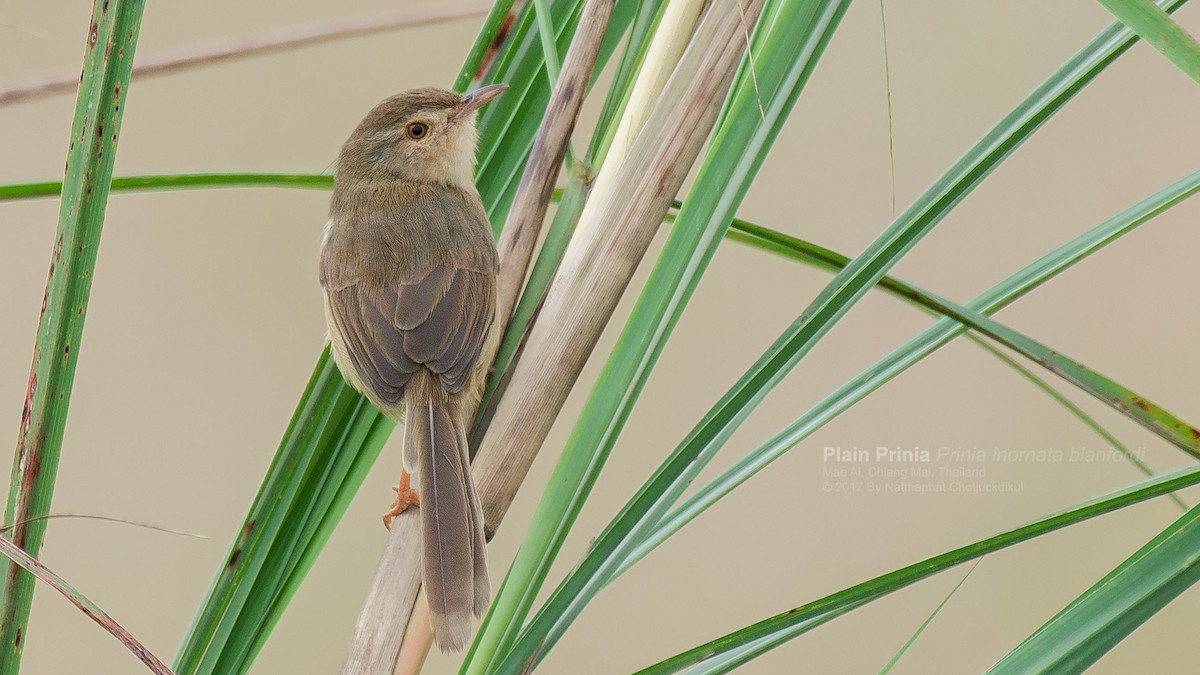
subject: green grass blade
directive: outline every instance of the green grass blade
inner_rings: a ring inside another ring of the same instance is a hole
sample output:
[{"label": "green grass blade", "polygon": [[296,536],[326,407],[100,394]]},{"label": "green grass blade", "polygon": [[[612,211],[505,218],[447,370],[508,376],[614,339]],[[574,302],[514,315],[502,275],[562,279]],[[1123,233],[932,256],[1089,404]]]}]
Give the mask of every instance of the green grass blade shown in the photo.
[{"label": "green grass blade", "polygon": [[[826,248],[762,226],[735,219],[728,235],[729,239],[794,260],[834,271],[848,264],[850,259],[846,256]],[[972,341],[1050,397],[1116,450],[1145,476],[1153,476],[1153,470],[1119,439],[1085,411],[1026,367],[995,347],[974,335],[968,335]],[[940,314],[940,308],[926,301],[925,292],[901,280],[886,275],[878,283],[880,288],[930,313]],[[1189,508],[1176,494],[1169,498],[1185,511]]]},{"label": "green grass blade", "polygon": [[287,550],[291,538],[300,534],[287,528],[290,514],[307,512],[317,500],[317,494],[303,490],[312,485],[312,476],[318,475],[339,456],[376,455],[384,442],[380,439],[375,447],[337,443],[346,429],[369,427],[380,422],[382,416],[344,383],[326,349],[321,356],[251,508],[187,634],[175,661],[178,673],[239,672],[235,670],[216,671],[216,666],[231,639],[242,638],[247,631],[244,617],[236,638],[234,628],[253,597],[276,594],[278,586],[287,575],[278,562],[281,549]]},{"label": "green grass blade", "polygon": [[1194,507],[1104,577],[990,668],[986,673],[998,675],[1038,672],[1075,673],[1084,671],[1148,619],[1200,579],[1200,507]]},{"label": "green grass blade", "polygon": [[508,51],[509,29],[509,22],[516,0],[496,0],[465,59],[453,86],[454,91],[465,92],[477,85],[481,84],[485,74],[492,70],[496,57]]},{"label": "green grass blade", "polygon": [[[1133,44],[1137,37],[1122,25],[1114,24],[1104,30],[1007,114],[930,187],[823,290],[803,314],[709,412],[593,544],[587,555],[563,582],[530,625],[519,647],[524,656],[544,652],[620,563],[621,559],[646,533],[767,392],[891,266],[1028,137],[1108,65]],[[608,406],[594,406],[590,398],[581,417],[593,428],[588,436],[609,447],[641,385],[648,368],[637,374],[636,369],[652,361],[673,321],[644,321],[651,330],[627,331],[621,338],[638,337],[636,354],[623,353],[620,340],[609,365],[619,357],[627,360],[628,387],[609,381]],[[659,283],[659,287],[674,288],[678,283]],[[1183,3],[1175,2],[1163,5],[1172,10]],[[684,228],[677,224],[671,235]],[[787,8],[787,3],[768,7]],[[714,192],[732,192],[724,187]],[[653,288],[654,274],[647,286]]]},{"label": "green grass blade", "polygon": [[[333,176],[324,174],[269,173],[241,172],[219,172],[212,173],[172,174],[114,177],[111,182],[111,192],[167,190],[193,188],[212,188],[286,186],[319,189],[332,189]],[[62,189],[62,181],[43,181],[41,182],[0,185],[0,201],[58,196]]]},{"label": "green grass blade", "polygon": [[1123,23],[1138,34],[1143,39],[1166,57],[1195,82],[1200,83],[1200,44],[1162,9],[1150,0],[1100,0],[1098,1]]},{"label": "green grass blade", "polygon": [[534,11],[537,21],[539,38],[542,48],[542,54],[546,69],[548,84],[552,87],[558,79],[560,70],[560,60],[554,39],[555,35],[547,0],[533,0]]},{"label": "green grass blade", "polygon": [[898,662],[950,600],[967,580],[978,565],[979,559],[976,562],[918,627],[880,671],[880,675],[888,674]]},{"label": "green grass blade", "polygon": [[640,671],[637,675],[665,675],[723,656],[740,664],[827,621],[848,610],[884,596],[958,565],[1045,534],[1200,483],[1200,466],[1190,466],[1131,486],[995,535],[898,569],[773,616],[686,651]]},{"label": "green grass blade", "polygon": [[991,319],[981,313],[919,288],[904,283],[903,288],[909,296],[914,294],[920,304],[957,321],[1015,350],[1082,389],[1195,458],[1200,459],[1200,430],[1178,418],[1137,393],[1018,332]]},{"label": "green grass blade", "polygon": [[[1154,475],[1153,470],[1133,451],[1089,414],[1029,369],[987,342],[971,334],[973,341],[1049,396],[1099,436],[1144,475],[1149,477]],[[1183,511],[1187,511],[1189,507],[1178,495],[1173,494],[1168,497]]]},{"label": "green grass blade", "polygon": [[1005,326],[976,311],[926,292],[927,299],[942,308],[944,314],[980,332],[1031,359],[1092,395],[1195,458],[1200,460],[1200,430],[1183,421],[1151,401],[1124,386]]},{"label": "green grass blade", "polygon": [[[357,404],[362,422],[342,429],[337,443],[322,444],[322,448],[362,448],[358,453],[335,452],[333,457],[312,463],[298,489],[299,495],[315,495],[299,508],[291,508],[283,520],[264,564],[275,580],[268,592],[249,593],[212,672],[221,673],[245,672],[260,649],[334,527],[341,517],[382,447],[394,424],[382,416],[361,414],[370,410],[369,404],[360,400]],[[352,477],[348,475],[353,465],[361,470]]]},{"label": "green grass blade", "polygon": [[[786,633],[781,632],[748,642],[742,646],[714,656],[694,666],[687,671],[689,675],[721,675],[735,670],[749,661],[790,639]],[[820,615],[813,619],[803,622],[793,629],[807,631],[829,622],[863,605],[867,601],[861,601],[854,603],[850,603]]]},{"label": "green grass blade", "polygon": [[[39,320],[30,377],[18,435],[5,514],[5,524],[18,523],[4,537],[37,558],[45,533],[46,520],[29,518],[47,513],[51,502],[101,234],[128,86],[144,7],[144,0],[95,0],[85,46],[84,60],[72,127],[57,229],[42,312]],[[12,562],[6,562],[0,610],[0,673],[15,673],[19,670],[36,579]]]},{"label": "green grass blade", "polygon": [[[902,372],[966,330],[965,326],[951,319],[943,319],[865,369],[858,375],[828,395],[799,417],[684,500],[662,519],[634,546],[614,556],[621,561],[608,578],[620,572],[720,499],[826,423]],[[995,312],[1169,208],[1200,191],[1200,171],[1196,171],[1140,201],[1036,260],[975,298],[966,306],[983,314]]]},{"label": "green grass blade", "polygon": [[[748,76],[736,81],[725,104],[727,123],[717,130],[701,162],[697,177],[676,223],[634,309],[572,431],[516,561],[509,583],[499,591],[488,621],[499,621],[498,627],[485,625],[478,640],[489,639],[492,651],[496,673],[518,672],[544,655],[559,636],[546,634],[552,618],[536,618],[506,654],[505,647],[527,614],[557,550],[570,527],[669,334],[724,233],[734,212],[846,9],[847,2],[806,2],[785,0],[778,4],[777,21],[771,24],[758,23],[752,40],[758,65],[756,86]],[[768,2],[762,15],[777,14]],[[765,106],[765,116],[759,107],[759,93]]]},{"label": "green grass blade", "polygon": [[[735,219],[727,236],[731,240],[793,260],[835,271],[849,263],[849,257],[826,248],[762,226]],[[1046,394],[1103,439],[1146,476],[1152,476],[1154,471],[1119,439],[1085,411],[1030,370],[1000,350],[974,335],[968,335],[972,341]],[[902,280],[885,275],[878,283],[879,288],[933,314],[942,315],[940,306],[928,301],[927,292]],[[1177,495],[1170,495],[1171,499],[1185,512],[1188,507]]]},{"label": "green grass blade", "polygon": [[[370,470],[393,428],[393,422],[382,416],[378,416],[366,431],[366,436],[362,441],[362,446],[374,452],[361,452],[350,461],[345,477],[340,484],[330,484],[336,491],[329,498],[322,494],[322,501],[329,500],[328,511],[332,516],[316,522],[300,557],[295,563],[293,572],[288,576],[284,585],[273,600],[262,626],[255,628],[254,640],[245,658],[246,668],[262,649],[273,628],[282,617],[288,603],[298,590],[307,572],[312,566]],[[351,432],[357,435],[360,431],[356,429]]]}]

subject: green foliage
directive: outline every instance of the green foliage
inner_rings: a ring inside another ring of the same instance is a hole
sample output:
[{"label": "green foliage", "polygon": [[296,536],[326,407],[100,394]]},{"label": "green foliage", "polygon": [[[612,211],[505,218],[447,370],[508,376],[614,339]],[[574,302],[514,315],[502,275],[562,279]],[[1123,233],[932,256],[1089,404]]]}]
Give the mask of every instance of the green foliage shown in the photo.
[{"label": "green foliage", "polygon": [[[74,113],[54,249],[50,269],[12,471],[4,521],[13,527],[3,535],[36,558],[44,538],[46,520],[28,520],[47,513],[51,502],[105,212],[118,139],[144,4],[143,0],[96,0],[85,45],[83,70]],[[0,674],[19,671],[35,580],[11,561],[5,565],[3,592],[0,602]]]},{"label": "green foliage", "polygon": [[[1200,171],[1189,174],[1039,258],[962,306],[888,275],[889,270],[1042,125],[1142,35],[1197,80],[1197,45],[1166,15],[1184,3],[1101,0],[1129,26],[1110,25],[1003,117],[854,258],[734,218],[736,211],[849,5],[846,0],[768,0],[749,40],[754,60],[745,57],[661,253],[574,427],[525,539],[463,668],[473,673],[519,673],[540,662],[597,592],[701,513],[837,415],[968,329],[989,337],[1099,398],[1193,456],[1200,456],[1193,426],[1149,403],[1146,398],[989,317],[996,311],[1200,190]],[[377,456],[394,425],[345,384],[326,351],[320,356],[267,475],[175,659],[179,673],[247,672]],[[716,248],[725,237],[835,272],[831,281],[723,397],[717,401],[595,540],[586,555],[539,607],[535,601],[560,548]],[[126,87],[142,2],[115,1],[96,23],[98,41],[130,37],[105,60],[89,49],[72,138],[76,137],[65,182],[0,185],[0,201],[61,194],[63,206],[47,307],[79,307],[79,312],[49,312],[40,327],[26,438],[40,443],[42,473],[26,496],[21,472],[14,473],[7,519],[43,512],[48,507],[121,116],[105,96]],[[557,59],[571,44],[583,1],[521,3],[500,0],[487,19],[455,85],[460,91],[483,82],[505,81],[511,88],[482,114],[478,185],[495,228],[504,222],[557,73]],[[1093,662],[1196,580],[1199,543],[1194,508],[996,664],[994,673],[1083,667]],[[1151,479],[797,606],[648,667],[644,673],[721,673],[867,603],[970,560],[1082,521],[1199,483],[1200,470],[1194,467]],[[685,499],[682,492],[776,385],[871,287],[880,287],[943,318],[838,388]],[[665,3],[651,0],[618,0],[597,69],[621,48],[612,83],[582,159],[570,158],[563,198],[502,346],[479,425],[483,429],[523,335],[552,279],[587,195],[588,178],[602,163]],[[268,185],[328,189],[330,176],[244,173],[130,177],[111,180],[113,191]],[[31,593],[30,578],[12,567],[5,586],[0,673],[16,672],[20,649],[12,631],[23,629]],[[1055,399],[1116,445],[1120,442],[1061,396]],[[20,536],[35,553],[44,525],[31,522]],[[110,115],[90,120],[88,104]]]},{"label": "green foliage", "polygon": [[1177,23],[1161,8],[1150,0],[1100,0],[1098,1],[1140,37],[1160,52],[1195,82],[1200,83],[1200,44]]}]

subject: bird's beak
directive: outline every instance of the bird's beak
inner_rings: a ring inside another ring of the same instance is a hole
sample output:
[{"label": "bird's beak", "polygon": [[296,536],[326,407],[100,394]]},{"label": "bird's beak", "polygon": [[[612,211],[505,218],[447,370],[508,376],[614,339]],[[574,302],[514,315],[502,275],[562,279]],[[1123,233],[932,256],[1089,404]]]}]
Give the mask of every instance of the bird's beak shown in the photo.
[{"label": "bird's beak", "polygon": [[488,85],[480,88],[461,96],[460,101],[461,108],[453,116],[454,120],[457,121],[466,117],[479,108],[493,99],[506,89],[508,85],[503,83]]}]

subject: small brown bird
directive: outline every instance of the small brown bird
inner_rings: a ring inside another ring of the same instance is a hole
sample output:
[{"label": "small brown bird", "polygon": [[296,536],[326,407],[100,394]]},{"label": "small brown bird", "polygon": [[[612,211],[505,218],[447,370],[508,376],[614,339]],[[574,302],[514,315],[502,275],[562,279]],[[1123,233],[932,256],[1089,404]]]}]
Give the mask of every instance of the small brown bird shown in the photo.
[{"label": "small brown bird", "polygon": [[[325,308],[333,356],[344,377],[387,415],[405,421],[403,467],[417,475],[424,542],[423,575],[435,638],[442,650],[463,649],[471,635],[472,617],[483,614],[490,600],[482,511],[471,477],[466,432],[477,407],[497,343],[495,323],[498,258],[489,223],[474,182],[476,142],[475,111],[506,88],[503,84],[487,86],[465,95],[434,88],[410,90],[385,99],[366,115],[341,149],[335,168],[335,182],[320,260],[320,281],[325,293]],[[392,516],[406,507],[407,476],[403,474]]]}]

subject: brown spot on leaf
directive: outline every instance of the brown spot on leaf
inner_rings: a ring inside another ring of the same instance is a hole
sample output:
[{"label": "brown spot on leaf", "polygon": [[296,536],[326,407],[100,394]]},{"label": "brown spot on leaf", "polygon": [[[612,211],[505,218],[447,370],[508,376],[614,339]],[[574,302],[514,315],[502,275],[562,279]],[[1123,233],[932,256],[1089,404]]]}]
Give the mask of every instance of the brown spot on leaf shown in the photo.
[{"label": "brown spot on leaf", "polygon": [[27,385],[27,393],[25,399],[21,416],[20,429],[20,435],[24,436],[28,429],[31,419],[33,402],[37,388],[37,375],[31,371]]},{"label": "brown spot on leaf", "polygon": [[[22,481],[26,486],[31,485],[40,473],[42,454],[39,449],[28,453],[27,456],[28,462],[26,466]],[[35,447],[40,446],[40,443],[35,443]]]},{"label": "brown spot on leaf", "polygon": [[514,24],[516,13],[515,9],[508,14],[501,24],[490,43],[484,56],[481,60],[473,79],[480,80],[497,56],[500,49],[508,37]]},{"label": "brown spot on leaf", "polygon": [[97,42],[98,36],[98,26],[94,18],[90,24],[88,42],[89,48],[94,47]]}]

